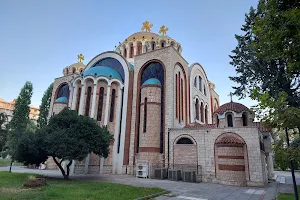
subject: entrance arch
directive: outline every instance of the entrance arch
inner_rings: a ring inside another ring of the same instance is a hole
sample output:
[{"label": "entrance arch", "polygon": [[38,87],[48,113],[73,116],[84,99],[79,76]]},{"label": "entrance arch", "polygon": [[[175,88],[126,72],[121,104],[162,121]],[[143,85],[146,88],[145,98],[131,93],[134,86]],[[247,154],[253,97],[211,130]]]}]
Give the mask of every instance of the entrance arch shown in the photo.
[{"label": "entrance arch", "polygon": [[198,162],[197,155],[197,144],[195,140],[191,136],[187,135],[182,135],[178,137],[177,138],[174,142],[173,147],[173,163],[175,166],[178,165],[180,166],[181,165],[188,167],[194,168],[197,167]]}]

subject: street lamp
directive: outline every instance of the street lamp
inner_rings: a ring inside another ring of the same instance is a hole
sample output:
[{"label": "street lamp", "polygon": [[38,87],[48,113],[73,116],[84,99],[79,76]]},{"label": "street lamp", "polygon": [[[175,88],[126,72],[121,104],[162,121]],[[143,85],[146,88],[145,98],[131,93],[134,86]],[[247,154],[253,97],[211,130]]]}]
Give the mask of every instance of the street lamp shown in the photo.
[{"label": "street lamp", "polygon": [[[295,196],[295,200],[299,200],[298,195],[296,181],[294,171],[293,160],[290,160],[290,167],[292,175],[294,190]],[[289,128],[285,128],[286,138],[287,146],[290,147],[288,132]]]}]

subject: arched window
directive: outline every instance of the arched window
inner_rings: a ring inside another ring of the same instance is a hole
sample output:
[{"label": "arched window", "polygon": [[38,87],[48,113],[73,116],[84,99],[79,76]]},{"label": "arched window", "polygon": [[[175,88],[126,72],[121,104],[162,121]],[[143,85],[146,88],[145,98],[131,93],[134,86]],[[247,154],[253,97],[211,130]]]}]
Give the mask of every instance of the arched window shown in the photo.
[{"label": "arched window", "polygon": [[145,98],[144,105],[144,117],[143,130],[144,134],[146,132],[147,122],[147,98]]},{"label": "arched window", "polygon": [[215,123],[218,128],[219,126],[219,120],[218,115],[215,115],[215,121],[216,119]]},{"label": "arched window", "polygon": [[137,45],[137,55],[143,54],[142,53],[142,43],[139,42]]},{"label": "arched window", "polygon": [[199,101],[200,100],[196,99],[195,107],[196,115],[196,119],[199,120]]},{"label": "arched window", "polygon": [[199,89],[202,93],[202,79],[200,75],[199,78]]},{"label": "arched window", "polygon": [[76,69],[74,67],[72,70],[73,75],[76,71]]},{"label": "arched window", "polygon": [[172,41],[171,44],[171,46],[174,46],[174,41]]},{"label": "arched window", "polygon": [[59,87],[56,98],[57,99],[61,97],[67,97],[65,98],[69,99],[69,88],[68,84],[64,83],[66,84],[63,84]]},{"label": "arched window", "polygon": [[81,87],[78,88],[78,89],[76,101],[76,111],[80,110],[79,109],[80,102],[81,92]]},{"label": "arched window", "polygon": [[206,105],[205,108],[205,123],[208,124],[208,109]]},{"label": "arched window", "polygon": [[176,84],[175,82],[176,88],[175,102],[176,106],[176,118],[178,118],[178,100],[177,102],[178,96],[178,76],[176,73]]},{"label": "arched window", "polygon": [[127,50],[125,46],[124,49],[123,54],[124,58],[127,58]]},{"label": "arched window", "polygon": [[101,87],[99,91],[99,97],[98,106],[97,117],[97,121],[101,121],[102,119],[103,104],[104,96],[104,87]]},{"label": "arched window", "polygon": [[130,45],[130,49],[129,58],[133,58],[134,52],[134,48],[132,42]]},{"label": "arched window", "polygon": [[195,144],[188,138],[182,137],[184,138],[180,138],[176,143],[177,144]]},{"label": "arched window", "polygon": [[82,73],[83,69],[80,69],[80,73]]},{"label": "arched window", "polygon": [[85,112],[85,116],[88,116],[89,114],[90,105],[91,93],[92,88],[90,87],[88,87],[87,91],[87,95],[86,99],[87,97],[86,101]]},{"label": "arched window", "polygon": [[155,42],[152,42],[151,44],[152,50],[155,50]]},{"label": "arched window", "polygon": [[206,92],[206,88],[207,87],[203,86],[204,95],[206,96],[207,95]]},{"label": "arched window", "polygon": [[194,82],[194,87],[197,87],[197,77],[195,77]]},{"label": "arched window", "polygon": [[184,90],[183,85],[183,79],[181,79],[181,120],[184,121],[184,113],[183,98],[183,88]]},{"label": "arched window", "polygon": [[112,89],[111,101],[110,112],[110,122],[113,122],[114,118],[114,114],[115,104],[115,96],[116,90],[114,89]]},{"label": "arched window", "polygon": [[162,40],[161,45],[162,48],[165,47],[165,42],[163,41]]},{"label": "arched window", "polygon": [[242,116],[243,126],[247,126],[248,124],[247,114],[245,113],[243,113]]},{"label": "arched window", "polygon": [[201,122],[204,122],[204,109],[203,102],[201,102],[200,110],[201,118]]},{"label": "arched window", "polygon": [[229,127],[233,127],[233,119],[231,114],[228,114],[227,117],[227,126]]}]

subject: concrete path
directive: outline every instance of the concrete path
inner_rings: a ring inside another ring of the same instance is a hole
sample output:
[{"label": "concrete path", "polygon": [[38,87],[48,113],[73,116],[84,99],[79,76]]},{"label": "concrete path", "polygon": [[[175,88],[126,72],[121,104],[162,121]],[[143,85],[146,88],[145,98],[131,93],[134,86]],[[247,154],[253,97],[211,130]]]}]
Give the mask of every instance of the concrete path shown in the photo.
[{"label": "concrete path", "polygon": [[[276,181],[282,184],[293,184],[292,177],[292,175],[290,171],[276,171],[274,172],[276,179]],[[300,174],[299,172],[295,172],[295,176],[297,185],[300,185]]]},{"label": "concrete path", "polygon": [[[276,182],[269,184],[267,188],[242,187],[228,186],[219,184],[205,183],[191,183],[172,181],[165,180],[147,179],[142,179],[127,175],[74,175],[69,177],[72,179],[91,181],[110,182],[142,187],[159,187],[164,189],[170,191],[173,197],[167,196],[162,196],[155,198],[158,200],[163,200],[167,199],[176,200],[220,200],[263,200],[261,199],[270,200],[275,199],[276,193]],[[55,170],[43,170],[29,169],[22,167],[13,167],[12,172],[29,173],[35,173],[53,177],[63,178],[60,172]],[[6,167],[0,167],[0,171],[6,171],[10,168]]]}]

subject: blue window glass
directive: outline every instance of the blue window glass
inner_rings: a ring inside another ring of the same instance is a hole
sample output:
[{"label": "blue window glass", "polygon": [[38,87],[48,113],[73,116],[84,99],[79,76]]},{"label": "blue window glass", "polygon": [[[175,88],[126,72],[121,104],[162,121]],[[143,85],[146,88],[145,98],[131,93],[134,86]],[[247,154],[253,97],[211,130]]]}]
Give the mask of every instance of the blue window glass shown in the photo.
[{"label": "blue window glass", "polygon": [[64,84],[62,85],[61,85],[58,91],[56,99],[60,98],[61,97],[66,97],[68,100],[69,96],[69,88],[68,84]]},{"label": "blue window glass", "polygon": [[101,66],[105,66],[115,69],[120,75],[122,79],[122,81],[124,81],[125,73],[123,67],[120,62],[116,59],[110,57],[106,57],[108,58],[105,58],[99,61],[91,67]]}]

